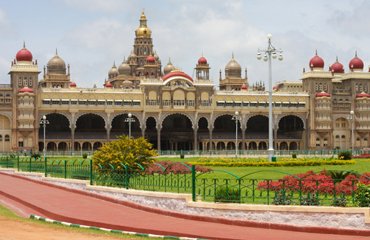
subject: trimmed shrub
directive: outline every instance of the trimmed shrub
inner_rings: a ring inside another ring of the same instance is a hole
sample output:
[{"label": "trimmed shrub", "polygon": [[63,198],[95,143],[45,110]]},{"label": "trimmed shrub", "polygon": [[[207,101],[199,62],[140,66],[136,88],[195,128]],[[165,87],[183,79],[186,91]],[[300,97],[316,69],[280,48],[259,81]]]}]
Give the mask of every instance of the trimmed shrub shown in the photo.
[{"label": "trimmed shrub", "polygon": [[[142,172],[141,166],[145,168],[154,161],[152,157],[157,155],[157,152],[153,149],[151,144],[143,137],[137,138],[129,138],[126,136],[119,136],[117,140],[106,143],[93,154],[93,160],[95,169],[101,172],[111,171],[113,167],[116,172],[124,172],[124,166],[127,166],[131,172]],[[101,170],[100,165],[102,168]]]},{"label": "trimmed shrub", "polygon": [[352,152],[350,151],[341,151],[343,152],[339,152],[338,155],[338,159],[341,160],[351,160],[352,158]]},{"label": "trimmed shrub", "polygon": [[355,193],[355,203],[360,207],[370,207],[370,186],[362,184],[359,184],[357,189]]},{"label": "trimmed shrub", "polygon": [[292,156],[292,158],[295,158],[293,159],[297,158],[297,154],[295,153],[293,153]]},{"label": "trimmed shrub", "polygon": [[215,193],[215,202],[234,203],[240,203],[241,199],[240,198],[240,193],[239,189],[226,186],[221,186],[219,187],[218,187]]},{"label": "trimmed shrub", "polygon": [[82,156],[83,159],[87,159],[88,154],[87,153],[83,153]]}]

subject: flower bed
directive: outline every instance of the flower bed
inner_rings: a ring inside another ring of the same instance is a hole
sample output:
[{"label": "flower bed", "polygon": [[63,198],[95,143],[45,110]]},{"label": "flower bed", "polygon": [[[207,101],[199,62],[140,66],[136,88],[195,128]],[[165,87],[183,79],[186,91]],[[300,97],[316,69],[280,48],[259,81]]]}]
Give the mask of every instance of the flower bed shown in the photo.
[{"label": "flower bed", "polygon": [[[188,168],[191,166],[187,166],[178,162],[164,161],[158,161],[160,162],[153,163],[149,165],[145,172],[148,174],[155,174],[153,173],[160,174],[171,174],[169,173],[178,174],[190,174],[191,170]],[[200,166],[196,166],[195,170],[197,171],[195,172],[201,172],[203,173],[212,171],[210,170],[212,169],[206,167]]]},{"label": "flower bed", "polygon": [[307,161],[301,160],[289,160],[287,161],[280,161],[274,162],[260,161],[254,162],[256,161],[199,161],[189,162],[189,164],[200,166],[217,167],[250,167],[248,166],[254,167],[263,166],[270,167],[293,166],[311,166],[334,165],[351,165],[357,163],[353,160],[305,160]]}]

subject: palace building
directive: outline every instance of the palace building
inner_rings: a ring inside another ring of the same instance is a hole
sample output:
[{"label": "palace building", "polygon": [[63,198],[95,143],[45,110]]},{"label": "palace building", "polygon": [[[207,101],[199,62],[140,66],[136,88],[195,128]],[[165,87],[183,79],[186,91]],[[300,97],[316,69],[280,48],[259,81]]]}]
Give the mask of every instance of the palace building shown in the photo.
[{"label": "palace building", "polygon": [[[128,135],[130,123],[132,137],[144,136],[159,150],[231,150],[236,148],[235,142],[236,128],[238,132],[238,149],[243,150],[266,150],[268,145],[268,93],[265,89],[265,83],[249,84],[246,69],[244,73],[238,61],[232,56],[220,74],[217,87],[210,78],[210,62],[202,55],[195,63],[195,75],[191,76],[177,69],[170,61],[164,66],[154,48],[151,29],[147,26],[147,17],[142,12],[139,26],[136,30],[133,48],[128,58],[118,65],[113,65],[109,72],[103,88],[79,88],[70,74],[70,66],[57,54],[49,60],[41,75],[38,64],[30,51],[25,46],[17,52],[9,70],[10,84],[0,84],[0,152],[19,151],[40,151],[44,150],[43,126],[39,123],[44,114],[49,122],[46,128],[45,141],[47,150],[61,152],[90,151],[99,148],[104,143],[124,134]],[[273,91],[273,118],[274,148],[279,150],[351,148],[352,138],[356,149],[370,146],[369,134],[370,130],[370,73],[364,70],[364,63],[356,54],[349,64],[349,69],[346,73],[343,65],[337,60],[326,70],[323,58],[316,54],[309,62],[309,70],[304,72],[300,82],[283,82],[276,85]],[[132,114],[133,123],[127,122],[129,113]]]}]

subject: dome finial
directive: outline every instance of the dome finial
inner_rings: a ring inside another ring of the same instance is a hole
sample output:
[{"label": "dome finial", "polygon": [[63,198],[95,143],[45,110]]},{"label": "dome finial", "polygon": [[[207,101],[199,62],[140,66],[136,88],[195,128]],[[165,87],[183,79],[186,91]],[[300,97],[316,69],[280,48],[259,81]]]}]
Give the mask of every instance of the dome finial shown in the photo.
[{"label": "dome finial", "polygon": [[234,52],[232,52],[232,59],[234,59]]},{"label": "dome finial", "polygon": [[340,62],[338,60],[338,56],[336,56],[336,62]]},{"label": "dome finial", "polygon": [[357,54],[357,49],[355,52],[355,57],[357,58],[358,57]]},{"label": "dome finial", "polygon": [[168,64],[171,64],[172,66],[171,58],[169,56]]},{"label": "dome finial", "polygon": [[315,54],[317,57],[318,53],[317,48],[315,51]]},{"label": "dome finial", "polygon": [[55,55],[58,56],[58,51],[56,47]]},{"label": "dome finial", "polygon": [[26,48],[26,45],[24,40],[23,43],[23,48]]}]

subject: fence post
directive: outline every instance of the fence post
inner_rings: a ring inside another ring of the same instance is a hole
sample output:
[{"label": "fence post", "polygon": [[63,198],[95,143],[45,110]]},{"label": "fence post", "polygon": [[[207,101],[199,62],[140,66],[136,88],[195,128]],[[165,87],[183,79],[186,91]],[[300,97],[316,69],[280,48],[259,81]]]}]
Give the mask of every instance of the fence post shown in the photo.
[{"label": "fence post", "polygon": [[30,157],[29,160],[29,172],[32,172],[32,170],[31,163],[32,165],[31,161],[32,157]]},{"label": "fence post", "polygon": [[67,160],[64,160],[64,177],[66,180],[67,176]]},{"label": "fence post", "polygon": [[18,173],[20,169],[19,156],[20,155],[17,155],[17,169]]},{"label": "fence post", "polygon": [[191,166],[192,178],[192,201],[194,201],[195,203],[196,199],[196,176],[195,165],[193,165]]},{"label": "fence post", "polygon": [[10,157],[6,156],[6,168],[9,168],[9,158]]},{"label": "fence post", "polygon": [[89,163],[90,161],[90,185],[93,185],[93,170],[92,159],[90,159]]},{"label": "fence post", "polygon": [[47,177],[47,157],[45,157],[44,160],[44,167],[45,169],[44,168],[45,172],[45,177]]}]

